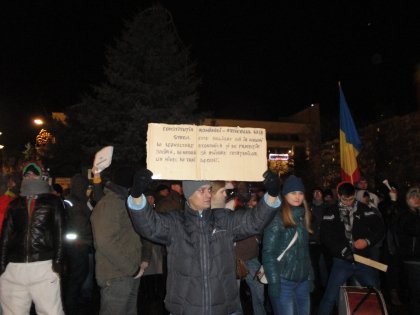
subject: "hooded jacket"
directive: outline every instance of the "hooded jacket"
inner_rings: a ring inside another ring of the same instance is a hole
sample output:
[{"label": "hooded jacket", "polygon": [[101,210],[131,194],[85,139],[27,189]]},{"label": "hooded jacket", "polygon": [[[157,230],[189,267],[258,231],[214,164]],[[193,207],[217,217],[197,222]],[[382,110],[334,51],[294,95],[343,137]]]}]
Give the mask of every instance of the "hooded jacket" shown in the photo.
[{"label": "hooded jacket", "polygon": [[139,236],[134,230],[125,206],[125,201],[128,195],[128,190],[121,186],[108,182],[104,189],[104,195],[93,209],[91,217],[92,228],[94,239],[96,266],[96,277],[100,286],[104,286],[107,280],[122,277],[134,276],[138,271],[141,261],[141,256],[142,244]]},{"label": "hooded jacket", "polygon": [[88,179],[79,174],[75,174],[71,180],[71,193],[65,200],[67,215],[66,233],[74,233],[78,235],[75,244],[92,245],[92,232],[90,220],[91,212],[87,204],[88,200],[86,193],[89,183]]},{"label": "hooded jacket", "polygon": [[259,233],[271,219],[277,209],[269,206],[262,200],[257,208],[247,211],[237,211],[233,212],[228,209],[208,209],[200,212],[192,210],[187,203],[183,212],[174,211],[164,214],[156,213],[148,204],[139,210],[129,209],[136,231],[151,240],[166,245],[168,253],[168,264],[167,291],[165,302],[166,307],[173,315],[227,315],[238,311],[239,300],[235,269],[234,242]]}]

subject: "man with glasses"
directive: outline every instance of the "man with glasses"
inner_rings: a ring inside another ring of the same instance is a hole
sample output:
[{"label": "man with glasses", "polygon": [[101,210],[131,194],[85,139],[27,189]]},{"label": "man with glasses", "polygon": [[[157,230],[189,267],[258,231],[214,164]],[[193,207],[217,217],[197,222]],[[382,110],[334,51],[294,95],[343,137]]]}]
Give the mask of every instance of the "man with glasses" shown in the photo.
[{"label": "man with glasses", "polygon": [[370,258],[370,248],[380,241],[383,237],[384,233],[384,225],[381,218],[376,211],[372,210],[366,205],[355,200],[355,188],[350,182],[341,182],[337,188],[338,200],[337,204],[326,209],[323,216],[320,233],[321,241],[327,248],[333,257],[333,264],[326,290],[319,306],[319,315],[327,315],[332,313],[335,304],[338,297],[340,287],[352,276],[358,280],[362,286],[370,286],[374,287],[376,284],[376,271],[371,267],[354,262],[353,253]]},{"label": "man with glasses", "polygon": [[137,173],[127,203],[134,226],[138,233],[151,240],[166,245],[168,253],[168,266],[167,289],[165,304],[168,311],[174,315],[223,315],[240,314],[239,305],[239,292],[236,281],[235,262],[233,245],[235,241],[260,233],[279,209],[280,201],[277,196],[280,188],[278,177],[274,173],[266,172],[264,181],[267,193],[254,210],[234,212],[224,208],[210,209],[212,188],[210,181],[183,181],[183,191],[187,200],[183,212],[174,211],[164,214],[160,214],[154,211],[147,203],[143,193],[151,183],[151,171],[143,170]]}]

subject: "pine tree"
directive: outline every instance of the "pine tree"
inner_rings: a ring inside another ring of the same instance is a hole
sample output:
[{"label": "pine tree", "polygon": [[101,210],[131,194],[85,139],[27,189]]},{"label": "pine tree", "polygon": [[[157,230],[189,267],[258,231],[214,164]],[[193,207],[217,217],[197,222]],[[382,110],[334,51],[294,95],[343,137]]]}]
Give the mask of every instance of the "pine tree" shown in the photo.
[{"label": "pine tree", "polygon": [[105,68],[106,82],[99,86],[94,87],[93,95],[85,96],[81,103],[71,108],[69,123],[87,155],[92,156],[101,146],[114,145],[114,163],[143,163],[146,155],[146,138],[147,126],[148,122],[171,123],[192,123],[197,122],[199,117],[195,113],[198,98],[197,89],[200,82],[195,73],[196,65],[190,61],[188,49],[185,48],[178,35],[170,12],[161,6],[154,6],[137,14],[131,22],[126,23],[126,29],[114,47],[109,47],[106,55],[107,63]]}]

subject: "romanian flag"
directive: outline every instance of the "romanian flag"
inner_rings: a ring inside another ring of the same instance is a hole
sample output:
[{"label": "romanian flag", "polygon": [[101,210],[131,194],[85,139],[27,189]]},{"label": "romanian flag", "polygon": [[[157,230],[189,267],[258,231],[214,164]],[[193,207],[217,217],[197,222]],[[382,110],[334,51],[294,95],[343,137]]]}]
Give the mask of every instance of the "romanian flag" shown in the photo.
[{"label": "romanian flag", "polygon": [[341,172],[341,177],[343,181],[347,181],[356,184],[360,179],[360,174],[357,161],[357,157],[361,148],[361,143],[356,129],[344,95],[340,84],[339,86],[340,98],[340,150]]}]

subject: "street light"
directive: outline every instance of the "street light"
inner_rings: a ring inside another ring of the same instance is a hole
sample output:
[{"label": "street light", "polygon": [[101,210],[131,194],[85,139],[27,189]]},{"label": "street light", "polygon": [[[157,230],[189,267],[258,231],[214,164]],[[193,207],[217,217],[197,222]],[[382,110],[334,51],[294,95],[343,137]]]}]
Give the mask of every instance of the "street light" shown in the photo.
[{"label": "street light", "polygon": [[33,121],[35,125],[36,125],[40,126],[44,124],[44,121],[40,118],[35,118]]}]

